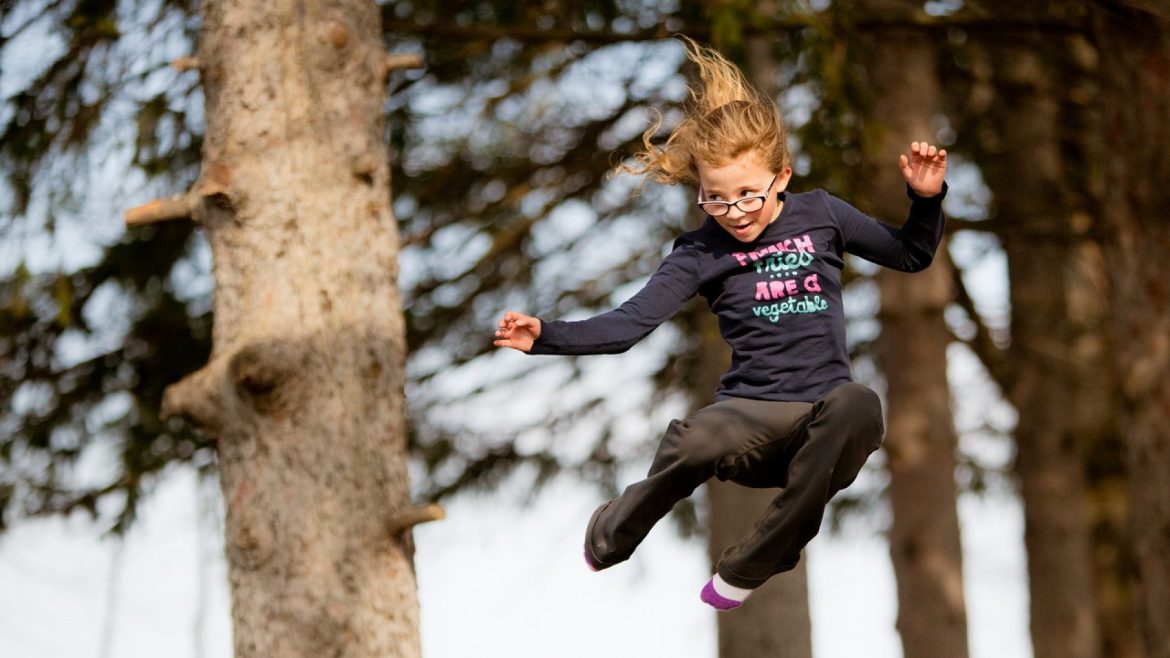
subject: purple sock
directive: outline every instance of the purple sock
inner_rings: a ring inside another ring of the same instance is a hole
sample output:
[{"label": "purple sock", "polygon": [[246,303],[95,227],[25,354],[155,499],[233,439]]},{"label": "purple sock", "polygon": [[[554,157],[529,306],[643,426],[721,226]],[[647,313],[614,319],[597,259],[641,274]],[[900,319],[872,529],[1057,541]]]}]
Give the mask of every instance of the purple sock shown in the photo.
[{"label": "purple sock", "polygon": [[585,561],[589,569],[594,572],[599,572],[599,567],[595,566],[590,556],[587,548],[585,548],[583,553]]},{"label": "purple sock", "polygon": [[[746,590],[729,586],[722,582],[718,575],[709,579],[702,590],[700,597],[702,601],[720,611],[730,610],[739,607],[750,593],[750,590]],[[730,598],[724,595],[719,592],[715,582],[717,578],[725,590],[734,595],[740,595],[741,598]]]}]

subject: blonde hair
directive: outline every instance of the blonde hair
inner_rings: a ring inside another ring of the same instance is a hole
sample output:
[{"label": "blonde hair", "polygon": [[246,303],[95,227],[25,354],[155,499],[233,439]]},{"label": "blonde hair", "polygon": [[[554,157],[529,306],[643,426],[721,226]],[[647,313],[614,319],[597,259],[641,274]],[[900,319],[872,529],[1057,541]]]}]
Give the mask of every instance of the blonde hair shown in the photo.
[{"label": "blonde hair", "polygon": [[616,170],[651,178],[663,184],[698,183],[698,164],[719,166],[750,151],[757,152],[764,165],[776,173],[789,165],[787,133],[775,103],[756,89],[737,67],[712,48],[701,46],[691,39],[680,35],[688,58],[699,67],[701,84],[689,86],[689,100],[684,105],[684,118],[674,129],[663,146],[654,145],[651,140],[661,128],[662,118],[659,113],[642,136],[643,149],[634,155],[634,164],[619,164]]}]

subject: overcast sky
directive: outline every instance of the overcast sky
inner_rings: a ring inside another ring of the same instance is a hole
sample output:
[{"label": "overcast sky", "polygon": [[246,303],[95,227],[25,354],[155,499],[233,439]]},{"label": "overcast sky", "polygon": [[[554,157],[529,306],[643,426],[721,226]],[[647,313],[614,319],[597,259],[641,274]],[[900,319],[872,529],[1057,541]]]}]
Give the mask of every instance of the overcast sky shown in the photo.
[{"label": "overcast sky", "polygon": [[[580,551],[584,525],[597,500],[591,488],[561,482],[544,491],[531,509],[519,510],[507,495],[454,501],[445,520],[416,529],[424,653],[427,658],[507,657],[666,656],[716,656],[714,612],[698,600],[698,593],[709,574],[701,544],[683,542],[669,525],[659,525],[629,563],[595,575],[583,565]],[[54,520],[19,526],[0,542],[0,655],[10,658],[229,658],[231,649],[227,586],[215,513],[199,502],[196,479],[188,472],[176,472],[148,502],[142,518],[120,550],[114,542],[99,541],[89,523]],[[902,654],[895,630],[896,602],[886,544],[870,533],[856,530],[843,539],[820,535],[807,549],[816,658],[896,658]],[[1029,658],[1020,510],[1002,497],[981,500],[966,497],[962,503],[967,597],[973,658]]]}]

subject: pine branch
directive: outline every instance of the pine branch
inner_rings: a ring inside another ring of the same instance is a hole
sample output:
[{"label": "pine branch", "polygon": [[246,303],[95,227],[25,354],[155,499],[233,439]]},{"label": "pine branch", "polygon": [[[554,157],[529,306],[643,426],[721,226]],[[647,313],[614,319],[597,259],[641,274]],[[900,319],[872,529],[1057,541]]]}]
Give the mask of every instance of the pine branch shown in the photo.
[{"label": "pine branch", "polygon": [[963,279],[961,269],[955,266],[952,271],[955,294],[955,300],[968,316],[975,329],[975,334],[970,340],[964,341],[978,357],[1000,389],[1006,394],[1013,388],[1016,376],[1015,369],[1003,349],[996,345],[991,336],[991,331],[983,321],[976,308]]},{"label": "pine branch", "polygon": [[[568,27],[542,29],[529,25],[459,25],[446,21],[423,23],[395,17],[393,4],[383,6],[383,30],[388,33],[409,34],[426,38],[462,41],[492,41],[510,39],[527,43],[583,42],[604,45],[665,39],[681,33],[700,39],[710,38],[711,27],[704,24],[682,24],[667,26],[666,21],[653,28],[627,32],[607,30],[578,30]],[[997,34],[1039,33],[1056,35],[1085,33],[1090,28],[1086,25],[1046,18],[1007,20],[997,17],[958,13],[950,16],[937,17],[922,13],[908,13],[903,15],[866,17],[851,22],[851,26],[862,32],[879,32],[897,30],[914,30],[941,33],[956,29]],[[760,20],[742,27],[743,35],[773,35],[778,32],[795,32],[812,27],[824,26],[825,22],[821,16],[814,14],[795,14],[784,17]]]}]

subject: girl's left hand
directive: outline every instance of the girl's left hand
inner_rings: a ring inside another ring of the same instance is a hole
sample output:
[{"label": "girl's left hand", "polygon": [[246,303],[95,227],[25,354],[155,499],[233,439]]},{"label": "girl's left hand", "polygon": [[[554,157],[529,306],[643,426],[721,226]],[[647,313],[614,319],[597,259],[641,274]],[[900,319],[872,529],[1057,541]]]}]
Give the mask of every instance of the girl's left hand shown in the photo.
[{"label": "girl's left hand", "polygon": [[498,347],[509,347],[526,353],[530,352],[536,339],[540,337],[543,324],[539,318],[522,314],[509,310],[499,322],[495,335],[497,339],[493,344]]},{"label": "girl's left hand", "polygon": [[912,142],[909,159],[905,154],[900,154],[900,168],[906,181],[916,194],[923,197],[931,197],[939,194],[942,190],[944,178],[947,166],[947,152],[925,142]]}]

